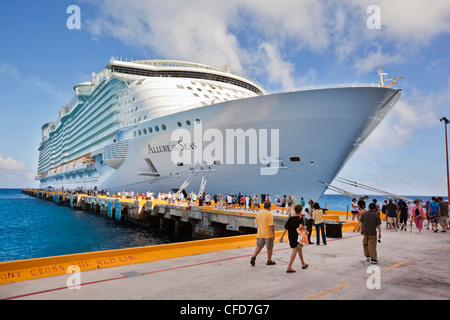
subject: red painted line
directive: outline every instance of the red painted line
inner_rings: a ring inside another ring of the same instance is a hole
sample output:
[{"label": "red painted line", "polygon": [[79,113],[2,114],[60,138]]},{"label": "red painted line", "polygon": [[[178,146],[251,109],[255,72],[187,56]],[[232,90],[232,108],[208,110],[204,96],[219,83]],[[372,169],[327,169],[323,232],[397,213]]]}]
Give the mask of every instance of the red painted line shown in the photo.
[{"label": "red painted line", "polygon": [[25,294],[20,295],[6,298],[2,298],[1,300],[11,300],[23,297],[40,294],[49,292],[56,291],[64,289],[67,289],[67,287],[63,287],[59,288],[56,288],[42,291]]},{"label": "red painted line", "polygon": [[[187,265],[176,267],[158,270],[142,273],[142,275],[146,275],[164,272],[193,267],[221,262],[226,261],[238,259],[248,257],[250,257],[254,254],[243,255],[239,256],[204,262],[200,263]],[[29,293],[11,297],[5,298],[0,299],[1,300],[11,300],[29,296],[31,296],[61,290],[69,289],[69,287],[64,287],[56,288],[35,292]],[[84,283],[80,284],[80,286],[84,286],[89,285],[118,280],[127,279],[126,275],[121,277],[119,277],[101,280]],[[359,232],[358,234],[346,237],[327,240],[327,242],[337,241],[359,236],[361,236]],[[289,247],[273,250],[274,252],[288,250],[292,248]],[[263,254],[266,252],[262,252],[259,254]]]},{"label": "red painted line", "polygon": [[[29,293],[11,297],[5,298],[0,299],[1,300],[11,300],[24,297],[41,294],[56,291],[67,289],[71,288],[66,286],[64,287],[56,288],[35,292]],[[80,284],[80,286],[95,284],[103,282],[118,280],[128,278],[125,276],[121,277],[107,279],[95,281],[83,283]]]},{"label": "red painted line", "polygon": [[[225,261],[237,259],[241,258],[248,257],[252,256],[252,254],[247,254],[249,255],[245,255],[227,258],[217,260],[209,261],[204,262],[195,264],[188,265],[164,269],[142,273],[142,275],[144,275],[162,272],[169,271],[186,268],[198,266],[215,263]],[[276,251],[281,250],[286,250],[284,249],[279,249]]]}]

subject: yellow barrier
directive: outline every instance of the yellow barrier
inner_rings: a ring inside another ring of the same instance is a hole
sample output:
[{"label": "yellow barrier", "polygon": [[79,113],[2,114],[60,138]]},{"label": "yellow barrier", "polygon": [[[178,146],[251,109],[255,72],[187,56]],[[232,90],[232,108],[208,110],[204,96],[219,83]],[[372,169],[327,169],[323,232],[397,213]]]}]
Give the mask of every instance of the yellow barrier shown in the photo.
[{"label": "yellow barrier", "polygon": [[[252,246],[256,245],[256,234],[239,236],[194,241],[134,248],[102,251],[33,259],[4,262],[0,263],[0,284],[1,284],[66,274],[67,268],[74,265],[79,267],[81,271],[120,266],[166,259],[191,255],[209,252]],[[281,232],[276,232],[277,237],[281,236]]]}]

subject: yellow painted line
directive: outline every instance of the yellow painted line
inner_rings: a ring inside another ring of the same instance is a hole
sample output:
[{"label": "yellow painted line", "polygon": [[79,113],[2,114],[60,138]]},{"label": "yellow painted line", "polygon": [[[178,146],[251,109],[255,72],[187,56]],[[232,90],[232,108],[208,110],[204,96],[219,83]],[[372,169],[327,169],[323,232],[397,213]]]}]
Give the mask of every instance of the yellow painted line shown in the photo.
[{"label": "yellow painted line", "polygon": [[441,250],[444,248],[440,247],[442,248],[439,248],[429,251],[429,253],[433,253]]},{"label": "yellow painted line", "polygon": [[384,270],[389,270],[393,268],[397,267],[410,262],[410,260],[406,260],[391,266],[385,268]]},{"label": "yellow painted line", "polygon": [[[247,247],[255,246],[256,242],[256,234],[201,240],[186,242],[133,248],[101,251],[50,257],[4,262],[0,263],[0,285],[15,282],[60,275],[66,274],[68,267],[74,265],[79,267],[81,271],[135,264],[180,257],[210,252]],[[282,230],[275,233],[277,241],[281,235]]]},{"label": "yellow painted line", "polygon": [[328,294],[342,289],[350,285],[350,283],[346,283],[342,285],[332,289],[318,294],[313,296],[306,299],[304,300],[314,300]]}]

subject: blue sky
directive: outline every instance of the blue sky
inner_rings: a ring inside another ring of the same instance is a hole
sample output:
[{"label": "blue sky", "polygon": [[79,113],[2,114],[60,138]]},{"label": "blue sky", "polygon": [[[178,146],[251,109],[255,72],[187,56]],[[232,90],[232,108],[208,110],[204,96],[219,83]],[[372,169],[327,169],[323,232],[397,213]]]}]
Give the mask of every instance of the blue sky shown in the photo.
[{"label": "blue sky", "polygon": [[[56,119],[58,111],[73,95],[72,85],[90,80],[92,72],[97,72],[107,65],[111,55],[140,59],[178,59],[220,66],[227,64],[234,70],[255,78],[269,91],[287,90],[301,87],[351,83],[378,83],[377,68],[381,64],[389,76],[404,76],[396,87],[403,90],[402,99],[341,172],[340,176],[397,194],[414,195],[446,195],[446,179],[444,127],[438,118],[450,115],[450,3],[442,0],[415,1],[399,0],[350,0],[346,1],[276,0],[146,0],[121,1],[116,0],[20,1],[2,3],[0,14],[0,109],[0,188],[37,186],[35,179],[42,124]],[[78,5],[81,12],[81,29],[68,29],[66,23],[71,14],[65,12],[70,5]],[[366,22],[374,13],[366,11],[371,4],[380,7],[381,29],[369,29]],[[356,191],[335,183],[351,191]]]}]

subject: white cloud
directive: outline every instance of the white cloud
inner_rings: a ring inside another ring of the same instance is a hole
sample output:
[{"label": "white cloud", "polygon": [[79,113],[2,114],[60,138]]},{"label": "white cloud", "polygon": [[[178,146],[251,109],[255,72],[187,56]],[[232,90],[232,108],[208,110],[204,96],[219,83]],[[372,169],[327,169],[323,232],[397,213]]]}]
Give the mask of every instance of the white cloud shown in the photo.
[{"label": "white cloud", "polygon": [[381,47],[379,46],[377,51],[369,53],[365,58],[356,58],[355,63],[353,67],[357,73],[366,73],[378,68],[379,65],[387,64],[402,63],[405,59],[401,54],[397,54],[393,55],[382,53]]},{"label": "white cloud", "polygon": [[253,29],[258,30],[266,40],[286,42],[294,41],[296,49],[306,48],[315,51],[320,51],[324,50],[329,46],[330,20],[326,10],[327,6],[323,2],[319,2],[315,0],[291,1],[255,0],[238,2],[250,17]]},{"label": "white cloud", "polygon": [[[190,60],[220,67],[228,63],[234,71],[245,72],[263,66],[269,80],[288,88],[303,82],[305,76],[295,72],[297,66],[293,61],[293,56],[302,54],[303,50],[336,58],[339,63],[344,62],[354,66],[354,70],[360,73],[371,71],[380,64],[404,62],[413,57],[412,52],[424,47],[436,36],[450,31],[450,7],[446,1],[438,0],[421,1],[401,0],[357,0],[347,1],[327,0],[318,2],[314,0],[286,0],[282,1],[264,0],[219,0],[215,1],[203,0],[180,1],[174,0],[135,0],[125,1],[111,0],[91,1],[98,9],[97,15],[86,19],[87,28],[94,38],[110,37],[152,53],[154,58]],[[367,7],[374,4],[380,5],[382,30],[369,30],[365,24],[368,18]],[[388,52],[383,45],[387,41],[395,48]]]},{"label": "white cloud", "polygon": [[421,0],[353,0],[346,3],[356,11],[360,11],[365,15],[364,20],[370,16],[366,13],[366,9],[371,5],[376,5],[380,7],[381,23],[381,32],[373,31],[369,31],[368,34],[376,35],[377,33],[383,38],[393,39],[399,42],[402,47],[409,42],[410,47],[428,45],[429,40],[438,35],[444,33],[448,33],[450,29],[450,6],[448,1],[438,0],[429,0],[425,1]]},{"label": "white cloud", "polygon": [[15,159],[8,156],[9,157],[4,158],[2,154],[0,154],[0,170],[19,171],[24,171],[28,170],[27,166],[23,163]]},{"label": "white cloud", "polygon": [[427,45],[432,38],[440,34],[449,32],[450,28],[450,6],[448,1],[436,0],[429,0],[425,1],[419,0],[398,0],[394,1],[386,0],[382,0],[380,3],[382,19],[382,25],[386,27],[389,37],[399,40],[402,44],[414,42],[414,45]]},{"label": "white cloud", "polygon": [[417,131],[437,126],[439,125],[439,118],[444,110],[448,110],[447,104],[450,98],[450,87],[441,92],[425,94],[417,90],[413,90],[410,96],[402,98],[395,106],[367,140],[364,146],[375,148],[391,148],[405,145],[411,140]]},{"label": "white cloud", "polygon": [[100,5],[99,14],[93,19],[87,21],[88,28],[95,37],[108,36],[118,39],[126,43],[155,53],[169,59],[181,59],[219,66],[230,64],[235,71],[242,71],[239,46],[235,35],[229,31],[236,13],[236,6],[223,1],[208,1],[200,0],[184,1],[166,0],[142,1],[138,0],[130,1],[116,1],[106,0]]},{"label": "white cloud", "polygon": [[282,58],[278,48],[271,44],[267,43],[263,43],[260,47],[258,52],[260,65],[264,66],[263,70],[268,76],[269,82],[274,83],[280,83],[283,87],[288,88],[294,87],[295,80],[293,75],[294,67],[292,64],[286,61]]},{"label": "white cloud", "polygon": [[16,188],[33,187],[37,186],[37,182],[34,179],[35,174],[31,172],[27,166],[22,162],[9,156],[4,157],[1,153],[0,155],[0,188]]},{"label": "white cloud", "polygon": [[[234,71],[265,70],[269,81],[290,88],[303,82],[305,75],[296,75],[294,66],[282,52],[305,49],[317,51],[325,50],[329,44],[327,25],[328,21],[323,6],[312,0],[275,2],[268,0],[260,0],[240,1],[236,0],[218,1],[193,0],[189,1],[163,0],[145,1],[135,0],[126,2],[110,0],[104,0],[100,5],[96,2],[93,4],[99,6],[98,14],[91,19],[87,19],[86,25],[93,37],[98,39],[103,36],[112,37],[130,45],[152,52],[165,59],[177,59],[193,61],[221,67],[227,63]],[[315,74],[311,69],[305,77],[310,78]]]}]

